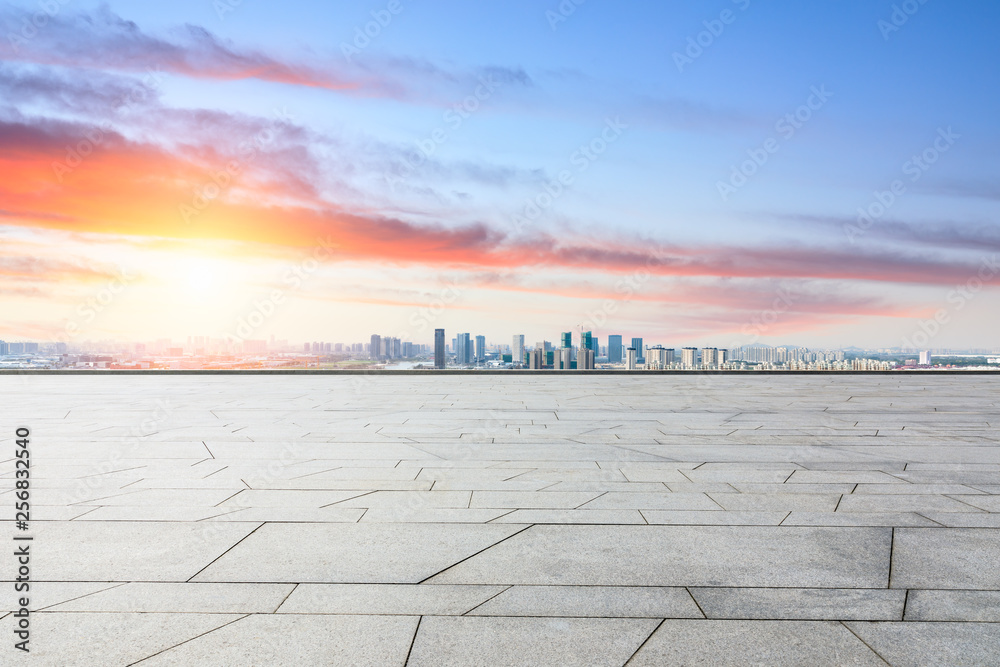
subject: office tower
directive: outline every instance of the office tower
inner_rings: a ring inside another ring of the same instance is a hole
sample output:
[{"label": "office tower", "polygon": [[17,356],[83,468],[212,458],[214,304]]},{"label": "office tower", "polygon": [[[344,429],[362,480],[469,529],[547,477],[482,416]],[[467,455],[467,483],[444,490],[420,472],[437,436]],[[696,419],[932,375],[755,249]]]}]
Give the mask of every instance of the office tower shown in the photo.
[{"label": "office tower", "polygon": [[377,335],[372,335],[370,339],[370,343],[369,354],[371,358],[376,360],[380,358],[381,352],[381,336]]},{"label": "office tower", "polygon": [[629,347],[626,351],[626,370],[636,370],[637,366],[637,358],[636,351],[634,347]]},{"label": "office tower", "polygon": [[529,354],[529,367],[534,370],[540,370],[543,368],[545,359],[545,349],[537,347]]},{"label": "office tower", "polygon": [[718,349],[714,348],[702,348],[701,364],[706,367],[717,367],[719,364],[718,353]]},{"label": "office tower", "polygon": [[595,353],[593,349],[589,349],[581,348],[578,355],[577,368],[579,370],[593,370],[595,367]]},{"label": "office tower", "polygon": [[4,356],[9,354],[9,344],[3,341],[0,341],[0,356]]},{"label": "office tower", "polygon": [[608,357],[609,363],[615,364],[623,362],[623,352],[622,335],[610,335],[608,338]]},{"label": "office tower", "polygon": [[445,369],[445,329],[435,329],[434,345],[435,365],[435,369]]},{"label": "office tower", "polygon": [[478,334],[475,338],[475,359],[476,363],[480,363],[485,361],[485,337]]},{"label": "office tower", "polygon": [[727,349],[718,349],[718,361],[719,365],[726,364],[729,360],[729,354]]},{"label": "office tower", "polygon": [[572,368],[572,349],[568,347],[563,347],[560,351],[559,355],[561,359],[561,369],[568,370]]},{"label": "office tower", "polygon": [[643,346],[643,338],[632,338],[631,347],[635,349],[637,358],[637,364],[645,363],[645,352]]},{"label": "office tower", "polygon": [[473,354],[473,352],[469,333],[459,333],[456,339],[456,363],[462,365],[471,363]]},{"label": "office tower", "polygon": [[515,366],[519,366],[523,365],[525,360],[524,353],[524,334],[513,335],[512,356],[512,362]]},{"label": "office tower", "polygon": [[8,353],[12,355],[16,355],[23,354],[24,350],[24,344],[20,342],[12,342],[8,344]]},{"label": "office tower", "polygon": [[697,348],[690,347],[682,348],[682,364],[684,368],[693,368],[697,366],[698,358],[698,352]]},{"label": "office tower", "polygon": [[931,361],[931,355],[929,350],[919,352],[919,365],[930,365]]},{"label": "office tower", "polygon": [[30,354],[37,354],[39,350],[39,346],[38,343],[25,343],[25,353]]},{"label": "office tower", "polygon": [[593,351],[595,356],[599,356],[600,352],[600,348],[599,341],[597,337],[593,337],[591,341],[591,346],[590,344],[589,349]]},{"label": "office tower", "polygon": [[572,336],[571,332],[565,332],[561,333],[560,340],[560,348],[572,348]]},{"label": "office tower", "polygon": [[592,332],[589,331],[581,333],[580,349],[583,350],[585,349],[592,350],[594,341],[593,340]]}]

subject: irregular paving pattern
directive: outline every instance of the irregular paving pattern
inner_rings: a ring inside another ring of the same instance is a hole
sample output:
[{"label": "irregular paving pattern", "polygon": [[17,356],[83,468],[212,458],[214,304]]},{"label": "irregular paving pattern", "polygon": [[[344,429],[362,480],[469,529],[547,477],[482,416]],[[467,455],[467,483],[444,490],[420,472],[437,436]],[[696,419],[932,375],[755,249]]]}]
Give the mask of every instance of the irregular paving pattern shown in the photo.
[{"label": "irregular paving pattern", "polygon": [[[976,375],[547,375],[543,374],[0,376],[4,409],[0,498],[7,545],[13,532],[14,427],[32,429],[32,653],[27,657],[12,648],[13,616],[0,617],[0,664],[69,665],[729,665],[996,665],[1000,655],[1000,377]],[[14,609],[12,557],[1,564],[3,615]]]}]

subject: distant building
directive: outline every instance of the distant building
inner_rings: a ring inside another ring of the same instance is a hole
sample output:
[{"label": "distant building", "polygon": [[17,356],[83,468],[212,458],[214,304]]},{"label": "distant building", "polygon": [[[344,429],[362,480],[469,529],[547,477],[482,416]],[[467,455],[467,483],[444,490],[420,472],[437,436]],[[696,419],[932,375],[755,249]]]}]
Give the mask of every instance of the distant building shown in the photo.
[{"label": "distant building", "polygon": [[637,356],[636,351],[634,347],[629,347],[626,351],[626,370],[636,370],[637,366]]},{"label": "distant building", "polygon": [[369,352],[370,356],[373,360],[377,360],[381,357],[382,347],[381,336],[377,335],[372,335],[370,339],[370,345]]},{"label": "distant building", "polygon": [[565,332],[561,334],[560,341],[561,342],[560,347],[563,348],[572,348],[572,332]]},{"label": "distant building", "polygon": [[622,362],[623,358],[623,350],[622,335],[610,335],[608,338],[608,361],[612,364],[617,364]]},{"label": "distant building", "polygon": [[655,346],[647,349],[645,366],[647,370],[661,370],[668,369],[674,362],[674,349],[666,349],[661,346]]},{"label": "distant building", "polygon": [[637,362],[639,364],[645,363],[645,352],[643,346],[643,338],[632,338],[632,342],[631,347],[636,350]]},{"label": "distant building", "polygon": [[532,370],[541,370],[545,364],[545,351],[543,347],[537,347],[529,354],[529,365]]},{"label": "distant building", "polygon": [[435,329],[435,345],[434,349],[435,359],[435,369],[445,369],[445,329]]},{"label": "distant building", "polygon": [[512,354],[512,363],[516,366],[523,365],[525,361],[524,351],[524,341],[525,339],[523,334],[513,335]]},{"label": "distant building", "polygon": [[931,354],[929,350],[919,352],[919,365],[931,365]]},{"label": "distant building", "polygon": [[698,352],[697,348],[690,347],[682,348],[682,355],[681,362],[683,367],[688,369],[695,368],[698,364]]},{"label": "distant building", "polygon": [[2,341],[0,341],[0,356],[4,356],[9,354],[9,343]]},{"label": "distant building", "polygon": [[456,363],[460,365],[471,363],[473,355],[471,343],[471,338],[469,333],[459,333],[456,338]]},{"label": "distant building", "polygon": [[481,335],[477,335],[475,338],[475,360],[477,364],[485,361],[486,352],[485,337]]},{"label": "distant building", "polygon": [[701,365],[707,367],[717,367],[719,364],[719,352],[717,348],[703,348],[701,352]]},{"label": "distant building", "polygon": [[595,367],[595,353],[593,349],[585,348],[581,348],[578,355],[577,366],[577,370],[593,370]]}]

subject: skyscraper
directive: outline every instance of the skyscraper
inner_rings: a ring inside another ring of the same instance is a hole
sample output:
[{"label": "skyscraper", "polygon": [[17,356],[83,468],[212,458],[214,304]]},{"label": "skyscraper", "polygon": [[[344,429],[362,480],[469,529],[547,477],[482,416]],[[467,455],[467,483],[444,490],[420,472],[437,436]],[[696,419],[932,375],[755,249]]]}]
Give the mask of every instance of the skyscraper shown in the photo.
[{"label": "skyscraper", "polygon": [[561,341],[560,348],[572,348],[572,332],[565,332],[561,334]]},{"label": "skyscraper", "polygon": [[637,363],[641,364],[645,362],[645,352],[643,346],[643,338],[632,338],[631,345],[636,351]]},{"label": "skyscraper", "polygon": [[690,347],[682,348],[682,365],[686,368],[691,369],[697,366],[698,358],[698,352],[697,348]]},{"label": "skyscraper", "polygon": [[593,350],[593,339],[592,332],[589,331],[581,333],[580,350]]},{"label": "skyscraper", "polygon": [[470,333],[461,333],[457,335],[456,342],[456,363],[462,365],[471,363],[473,352],[471,348]]},{"label": "skyscraper", "polygon": [[370,341],[370,357],[376,360],[380,359],[382,346],[381,341],[381,336],[377,335],[372,335]]},{"label": "skyscraper", "polygon": [[626,351],[626,370],[636,370],[637,366],[637,357],[635,348],[629,347]]},{"label": "skyscraper", "polygon": [[608,338],[608,351],[609,363],[616,364],[622,362],[623,356],[623,352],[622,335],[610,335]]},{"label": "skyscraper", "polygon": [[524,351],[524,334],[513,335],[512,354],[512,362],[514,366],[523,365],[525,360]]},{"label": "skyscraper", "polygon": [[593,370],[595,367],[595,353],[593,349],[585,348],[581,348],[578,355],[577,368],[579,370]]},{"label": "skyscraper", "polygon": [[445,369],[445,329],[435,329],[435,344],[434,348],[435,360],[435,369]]},{"label": "skyscraper", "polygon": [[719,352],[717,348],[702,348],[701,365],[708,367],[717,367],[719,364]]},{"label": "skyscraper", "polygon": [[485,337],[481,335],[477,335],[475,338],[475,359],[476,363],[482,363],[485,359]]}]

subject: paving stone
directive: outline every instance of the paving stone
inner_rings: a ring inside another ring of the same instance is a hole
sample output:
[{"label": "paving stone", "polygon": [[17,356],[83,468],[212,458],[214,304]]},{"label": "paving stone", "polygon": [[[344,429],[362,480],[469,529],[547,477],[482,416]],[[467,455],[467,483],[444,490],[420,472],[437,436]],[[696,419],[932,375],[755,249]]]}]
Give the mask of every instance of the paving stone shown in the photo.
[{"label": "paving stone", "polygon": [[63,612],[208,613],[240,614],[251,613],[273,613],[294,588],[292,584],[262,584],[146,583],[129,583],[49,607],[50,611]]},{"label": "paving stone", "polygon": [[910,590],[907,599],[905,621],[948,621],[965,622],[969,621],[1000,622],[1000,591],[929,590]]},{"label": "paving stone", "polygon": [[550,665],[601,667],[621,667],[656,627],[659,621],[642,619],[526,618],[483,617],[424,617],[421,623],[407,664],[411,667],[444,667],[474,665],[502,665],[510,667]]},{"label": "paving stone", "polygon": [[884,662],[840,623],[816,621],[666,620],[628,664],[635,667],[670,665],[746,665],[809,666],[875,665],[884,666]]},{"label": "paving stone", "polygon": [[906,592],[902,590],[880,589],[767,588],[692,588],[691,592],[706,616],[711,619],[825,620],[902,620]]},{"label": "paving stone", "polygon": [[277,614],[273,615],[252,615],[191,641],[171,649],[143,662],[143,666],[212,664],[223,665],[278,665],[283,666],[318,665],[363,667],[367,666],[404,665],[418,619],[410,616],[372,616],[306,615]]},{"label": "paving stone", "polygon": [[470,615],[498,616],[565,617],[674,618],[704,618],[701,612],[686,588],[667,587],[534,586],[513,586],[473,610]]},{"label": "paving stone", "polygon": [[316,614],[436,615],[462,615],[477,607],[505,590],[504,586],[397,585],[371,584],[303,584],[298,586],[279,609],[277,613]]},{"label": "paving stone", "polygon": [[200,573],[194,580],[208,582],[232,582],[255,581],[309,583],[417,583],[521,530],[521,526],[493,524],[292,524],[270,523],[263,526]]},{"label": "paving stone", "polygon": [[849,628],[893,667],[922,667],[928,665],[995,665],[1000,654],[1000,623],[928,623],[908,622],[846,622]]},{"label": "paving stone", "polygon": [[545,526],[539,524],[433,578],[436,583],[701,586],[886,587],[889,570],[890,530],[883,528],[815,528],[688,526]]},{"label": "paving stone", "polygon": [[900,528],[895,531],[893,553],[892,588],[957,589],[1000,590],[1000,570],[995,566],[1000,560],[1000,531],[992,529],[970,528]]}]

